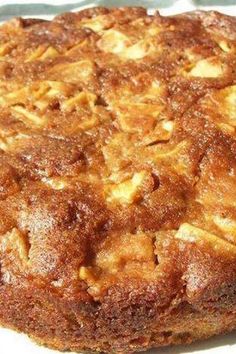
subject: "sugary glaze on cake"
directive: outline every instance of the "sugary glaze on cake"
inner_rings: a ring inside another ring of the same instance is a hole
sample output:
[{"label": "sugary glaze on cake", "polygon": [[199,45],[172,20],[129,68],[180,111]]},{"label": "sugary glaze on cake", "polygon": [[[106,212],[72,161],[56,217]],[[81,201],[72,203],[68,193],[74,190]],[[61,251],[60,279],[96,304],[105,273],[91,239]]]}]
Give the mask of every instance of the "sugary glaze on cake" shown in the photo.
[{"label": "sugary glaze on cake", "polygon": [[14,19],[1,26],[0,33],[0,253],[1,274],[0,297],[0,323],[26,333],[41,343],[58,349],[129,352],[156,346],[189,342],[236,328],[236,50],[236,19],[213,12],[196,12],[173,17],[149,16],[143,8],[126,8],[114,9],[97,8],[60,15],[50,22],[30,19]]}]

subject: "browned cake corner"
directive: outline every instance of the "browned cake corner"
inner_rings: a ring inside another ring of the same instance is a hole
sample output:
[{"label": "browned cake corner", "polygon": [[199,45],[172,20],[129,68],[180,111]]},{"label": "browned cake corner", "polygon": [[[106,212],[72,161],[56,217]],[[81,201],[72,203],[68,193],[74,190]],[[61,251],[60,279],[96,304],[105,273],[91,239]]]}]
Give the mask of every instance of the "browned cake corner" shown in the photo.
[{"label": "browned cake corner", "polygon": [[152,347],[189,342],[236,329],[236,63],[236,19],[213,12],[196,12],[173,17],[149,16],[143,8],[126,8],[114,9],[97,8],[58,16],[52,21],[13,19],[0,28],[0,174],[0,322],[4,325],[26,333],[41,343],[60,350],[118,352],[127,353]]}]

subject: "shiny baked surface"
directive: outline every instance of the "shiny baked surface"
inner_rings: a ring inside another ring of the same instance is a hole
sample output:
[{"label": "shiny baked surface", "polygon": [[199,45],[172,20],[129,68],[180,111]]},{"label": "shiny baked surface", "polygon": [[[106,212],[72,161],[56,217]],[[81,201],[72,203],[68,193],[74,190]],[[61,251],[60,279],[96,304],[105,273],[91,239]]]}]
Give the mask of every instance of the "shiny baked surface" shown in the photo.
[{"label": "shiny baked surface", "polygon": [[[58,16],[52,21],[14,19],[1,26],[0,33],[0,258],[1,263],[0,322],[28,333],[43,343],[62,349],[120,350],[127,352],[152,346],[191,341],[235,328],[236,241],[236,42],[235,19],[215,13],[198,12],[171,17],[148,16],[142,8],[108,9],[98,8]],[[24,314],[20,320],[16,314]]]}]

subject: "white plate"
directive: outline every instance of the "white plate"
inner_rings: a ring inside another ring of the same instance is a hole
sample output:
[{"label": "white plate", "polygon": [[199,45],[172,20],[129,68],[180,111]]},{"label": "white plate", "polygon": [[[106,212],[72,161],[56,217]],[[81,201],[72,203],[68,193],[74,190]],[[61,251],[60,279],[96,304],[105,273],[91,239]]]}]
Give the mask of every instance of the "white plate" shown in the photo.
[{"label": "white plate", "polygon": [[[180,346],[158,349],[149,351],[147,354],[216,354],[229,353],[231,354],[236,353],[236,332],[232,332],[231,334],[223,335],[219,336],[187,346]],[[48,349],[44,347],[34,344],[26,335],[17,333],[7,329],[0,328],[0,354],[59,354],[60,352]],[[175,14],[196,9],[196,6],[193,0],[177,0],[173,6],[166,8],[162,8],[160,12],[164,15],[168,15]],[[18,4],[30,4],[39,2],[54,5],[67,4],[67,2],[62,0],[52,1],[29,0],[21,1],[7,0],[9,1],[0,0],[0,16],[2,16],[1,7],[3,5],[7,5],[16,4],[16,9]],[[235,1],[235,5],[227,6],[198,6],[198,8],[206,10],[214,9],[230,15],[236,15],[236,0]],[[147,1],[143,0],[143,4],[157,3],[161,1]],[[87,4],[91,5],[96,4],[96,0],[92,1],[87,1]],[[70,0],[69,4],[78,3],[80,2],[77,0]],[[216,0],[216,4],[220,2],[226,4],[227,2]],[[83,7],[87,0],[81,0]],[[51,16],[40,16],[38,17],[49,18]],[[134,6],[136,2],[138,1],[133,1]],[[33,15],[32,17],[37,17],[37,15]],[[132,2],[128,0],[130,4]]]}]

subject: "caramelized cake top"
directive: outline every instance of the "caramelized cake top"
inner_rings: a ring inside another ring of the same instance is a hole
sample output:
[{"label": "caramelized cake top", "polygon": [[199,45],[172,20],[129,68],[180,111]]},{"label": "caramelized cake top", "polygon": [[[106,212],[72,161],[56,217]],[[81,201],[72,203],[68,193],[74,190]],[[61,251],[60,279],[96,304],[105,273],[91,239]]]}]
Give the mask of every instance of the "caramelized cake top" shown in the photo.
[{"label": "caramelized cake top", "polygon": [[94,9],[60,15],[51,21],[15,19],[4,24],[0,30],[0,239],[2,282],[22,282],[27,279],[50,286],[58,291],[81,292],[97,300],[114,284],[138,281],[170,284],[175,290],[177,279],[187,282],[188,297],[204,286],[205,274],[209,270],[227,267],[236,260],[236,40],[236,19],[215,13],[196,12],[172,17],[162,17],[157,13],[150,17],[142,8]]}]

